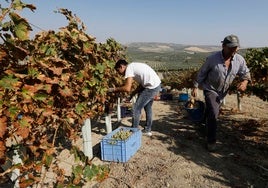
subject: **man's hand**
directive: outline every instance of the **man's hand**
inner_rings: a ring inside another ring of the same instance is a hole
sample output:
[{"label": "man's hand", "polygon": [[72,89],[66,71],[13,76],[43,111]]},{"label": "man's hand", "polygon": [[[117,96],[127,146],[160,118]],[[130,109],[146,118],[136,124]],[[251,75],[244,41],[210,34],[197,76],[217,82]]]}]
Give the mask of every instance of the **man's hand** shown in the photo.
[{"label": "man's hand", "polygon": [[191,94],[193,97],[197,97],[198,88],[193,88],[191,92]]},{"label": "man's hand", "polygon": [[248,81],[249,80],[246,80],[242,81],[242,82],[238,84],[237,89],[239,91],[245,91],[247,87]]}]

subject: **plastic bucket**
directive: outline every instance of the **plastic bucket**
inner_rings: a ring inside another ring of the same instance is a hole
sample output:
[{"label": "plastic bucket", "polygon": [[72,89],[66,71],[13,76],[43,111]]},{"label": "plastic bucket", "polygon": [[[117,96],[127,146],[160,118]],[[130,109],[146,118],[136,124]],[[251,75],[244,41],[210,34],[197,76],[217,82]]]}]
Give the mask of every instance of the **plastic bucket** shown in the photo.
[{"label": "plastic bucket", "polygon": [[198,108],[189,108],[187,107],[189,102],[190,101],[186,102],[185,107],[185,109],[187,112],[189,119],[195,122],[201,122],[203,119],[205,110],[205,106],[204,102],[200,101],[196,101],[194,102],[198,103]]},{"label": "plastic bucket", "polygon": [[184,102],[188,101],[189,97],[190,96],[186,93],[182,93],[180,94],[179,95],[178,99],[180,102]]},{"label": "plastic bucket", "polygon": [[160,96],[160,100],[172,100],[173,98],[172,94],[166,93],[165,94],[161,94]]},{"label": "plastic bucket", "polygon": [[131,117],[132,115],[132,111],[129,107],[121,106],[120,109],[121,107],[120,112],[121,110],[121,116],[122,118],[127,117]]}]

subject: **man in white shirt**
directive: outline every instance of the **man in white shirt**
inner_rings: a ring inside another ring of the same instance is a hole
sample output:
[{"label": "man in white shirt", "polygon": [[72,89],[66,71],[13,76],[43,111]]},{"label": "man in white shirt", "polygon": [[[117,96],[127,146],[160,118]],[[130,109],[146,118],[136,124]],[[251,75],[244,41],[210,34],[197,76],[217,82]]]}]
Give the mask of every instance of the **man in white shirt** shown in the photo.
[{"label": "man in white shirt", "polygon": [[155,95],[160,91],[161,87],[161,81],[159,77],[155,71],[148,65],[144,63],[135,62],[129,63],[124,60],[118,60],[115,66],[115,70],[120,74],[124,76],[126,80],[124,85],[120,87],[113,88],[109,88],[109,92],[130,92],[132,85],[133,81],[136,81],[139,85],[131,94],[132,97],[138,93],[138,97],[133,107],[132,127],[138,127],[140,122],[140,118],[142,109],[146,110],[145,111],[146,117],[146,125],[143,132],[150,137],[152,135],[151,131],[153,119],[152,121],[152,106],[154,99]]}]

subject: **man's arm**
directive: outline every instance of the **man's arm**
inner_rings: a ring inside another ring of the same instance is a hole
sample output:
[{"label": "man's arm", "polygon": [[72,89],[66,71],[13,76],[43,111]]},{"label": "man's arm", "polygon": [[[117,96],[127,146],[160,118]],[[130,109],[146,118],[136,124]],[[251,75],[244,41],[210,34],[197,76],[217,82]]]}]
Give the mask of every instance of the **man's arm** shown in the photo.
[{"label": "man's arm", "polygon": [[117,92],[130,92],[131,90],[132,85],[133,81],[133,78],[132,77],[128,77],[126,80],[124,85],[120,87],[113,88],[114,90],[112,91]]},{"label": "man's arm", "polygon": [[207,78],[207,75],[209,71],[210,67],[209,69],[209,64],[208,60],[209,61],[207,57],[206,61],[201,67],[197,74],[197,77],[193,84],[195,86],[192,89],[191,95],[194,97],[196,97],[197,96],[198,88],[201,89],[203,89],[201,85],[199,84],[205,81],[204,80]]}]

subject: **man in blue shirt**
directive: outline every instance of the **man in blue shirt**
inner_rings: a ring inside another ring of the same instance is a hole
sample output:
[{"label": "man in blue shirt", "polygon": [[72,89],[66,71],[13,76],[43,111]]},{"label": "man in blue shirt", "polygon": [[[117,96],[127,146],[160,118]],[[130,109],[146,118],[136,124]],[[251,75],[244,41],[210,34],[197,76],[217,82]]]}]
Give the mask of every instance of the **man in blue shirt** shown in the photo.
[{"label": "man in blue shirt", "polygon": [[192,96],[195,97],[197,96],[197,88],[202,89],[204,92],[206,107],[206,112],[205,116],[207,129],[207,149],[210,151],[214,151],[216,148],[216,141],[217,119],[219,114],[220,106],[224,97],[226,96],[229,88],[231,84],[237,75],[240,77],[241,81],[237,87],[238,91],[245,91],[247,87],[248,82],[251,80],[250,73],[245,60],[240,54],[236,54],[240,46],[238,37],[234,35],[227,35],[222,42],[222,50],[215,53],[207,57],[206,62],[202,66],[199,71],[192,92]]}]

